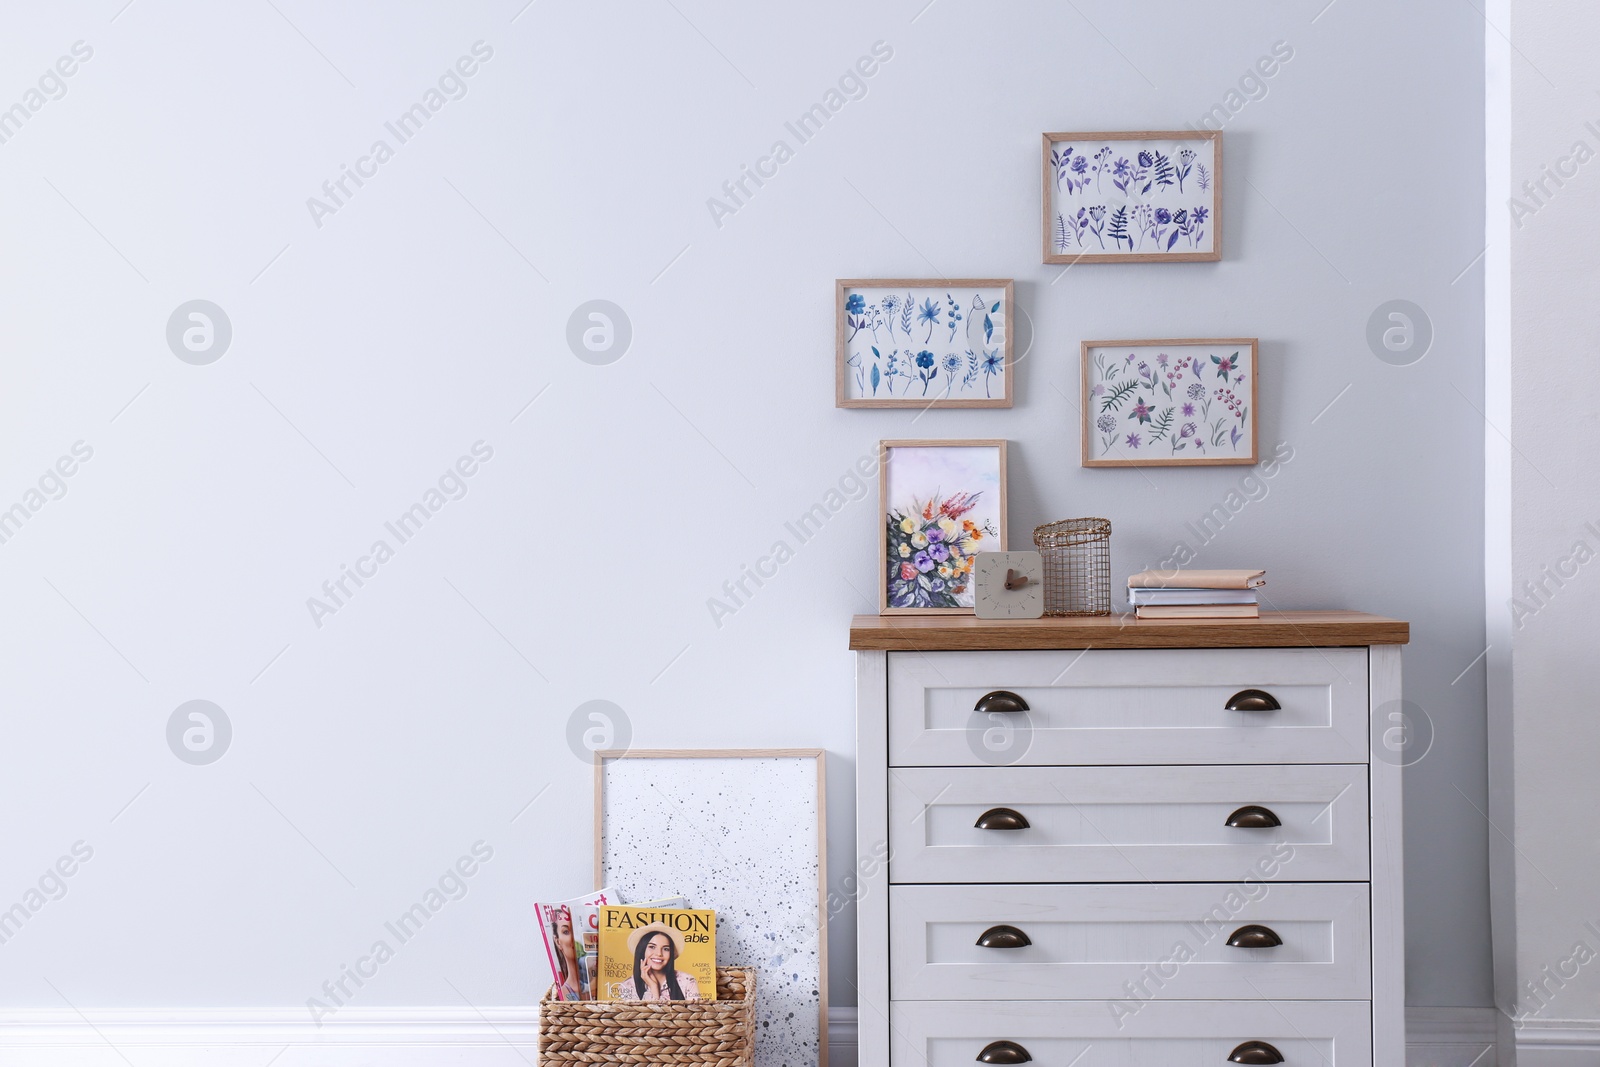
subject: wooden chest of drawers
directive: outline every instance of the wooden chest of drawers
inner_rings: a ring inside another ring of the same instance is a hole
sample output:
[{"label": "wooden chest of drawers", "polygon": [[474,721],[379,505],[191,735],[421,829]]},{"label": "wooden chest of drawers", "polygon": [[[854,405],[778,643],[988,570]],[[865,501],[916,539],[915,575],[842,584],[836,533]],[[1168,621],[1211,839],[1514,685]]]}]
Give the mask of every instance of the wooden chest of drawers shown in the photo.
[{"label": "wooden chest of drawers", "polygon": [[1249,1063],[1358,1067],[1404,1063],[1401,762],[1371,740],[1389,724],[1381,709],[1400,699],[1400,647],[1409,637],[1406,623],[1348,612],[1268,613],[1259,620],[1050,619],[1008,623],[968,618],[857,617],[851,631],[858,658],[858,992],[861,1063],[897,1067],[1026,1063],[1084,1067]]}]

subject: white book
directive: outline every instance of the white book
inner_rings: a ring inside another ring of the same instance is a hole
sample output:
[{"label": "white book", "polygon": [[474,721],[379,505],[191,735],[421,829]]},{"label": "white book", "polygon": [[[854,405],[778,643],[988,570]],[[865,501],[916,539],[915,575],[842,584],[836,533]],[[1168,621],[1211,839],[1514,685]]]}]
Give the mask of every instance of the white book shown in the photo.
[{"label": "white book", "polygon": [[1211,605],[1145,605],[1136,608],[1136,617],[1140,619],[1199,619],[1214,618],[1219,619],[1260,618],[1258,605]]},{"label": "white book", "polygon": [[1252,589],[1176,588],[1131,588],[1129,592],[1129,600],[1134,606],[1149,605],[1245,604],[1258,604],[1258,594]]}]

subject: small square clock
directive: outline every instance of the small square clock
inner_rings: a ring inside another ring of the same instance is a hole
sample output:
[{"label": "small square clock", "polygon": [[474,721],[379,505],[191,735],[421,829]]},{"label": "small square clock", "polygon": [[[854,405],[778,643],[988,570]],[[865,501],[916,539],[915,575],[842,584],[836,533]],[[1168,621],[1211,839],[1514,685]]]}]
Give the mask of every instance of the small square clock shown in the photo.
[{"label": "small square clock", "polygon": [[1040,618],[1044,612],[1043,569],[1041,554],[1033,550],[1008,552],[985,552],[975,555],[974,584],[974,608],[976,617],[998,619]]}]

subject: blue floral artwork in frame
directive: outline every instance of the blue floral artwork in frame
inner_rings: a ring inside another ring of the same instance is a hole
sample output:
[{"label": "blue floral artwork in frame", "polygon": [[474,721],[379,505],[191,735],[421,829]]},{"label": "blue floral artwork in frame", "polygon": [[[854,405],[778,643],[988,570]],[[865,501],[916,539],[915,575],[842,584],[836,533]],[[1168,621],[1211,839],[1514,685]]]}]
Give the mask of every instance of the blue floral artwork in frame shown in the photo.
[{"label": "blue floral artwork in frame", "polygon": [[1006,279],[959,279],[933,280],[869,279],[836,282],[836,405],[845,408],[1011,407],[1013,368],[1013,282]]}]

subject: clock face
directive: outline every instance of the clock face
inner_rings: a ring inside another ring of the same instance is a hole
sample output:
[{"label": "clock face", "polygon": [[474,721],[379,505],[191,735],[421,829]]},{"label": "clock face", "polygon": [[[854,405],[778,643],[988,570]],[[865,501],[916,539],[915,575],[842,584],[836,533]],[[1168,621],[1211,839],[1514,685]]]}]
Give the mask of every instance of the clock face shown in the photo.
[{"label": "clock face", "polygon": [[975,555],[974,586],[975,615],[981,618],[1009,619],[1040,618],[1044,611],[1043,568],[1040,553],[1032,551],[1014,552],[985,552]]}]

